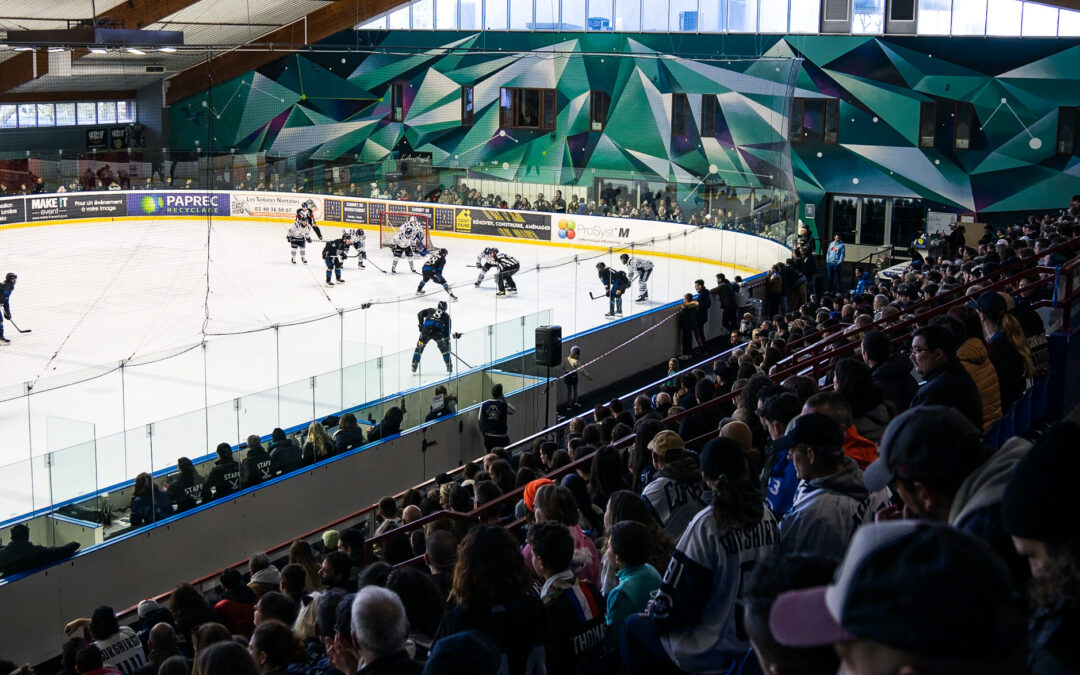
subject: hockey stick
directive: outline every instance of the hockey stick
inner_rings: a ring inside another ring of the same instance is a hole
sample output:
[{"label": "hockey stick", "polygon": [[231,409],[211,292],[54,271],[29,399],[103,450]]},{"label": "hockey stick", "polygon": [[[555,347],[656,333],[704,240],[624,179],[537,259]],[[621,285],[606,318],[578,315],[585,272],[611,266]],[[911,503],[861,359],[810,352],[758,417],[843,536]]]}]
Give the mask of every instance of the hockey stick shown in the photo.
[{"label": "hockey stick", "polygon": [[598,299],[605,298],[609,297],[607,293],[602,294],[598,295],[594,295],[591,291],[589,293],[590,299],[594,299],[592,300]]},{"label": "hockey stick", "polygon": [[25,330],[20,328],[10,319],[8,319],[9,323],[10,321],[12,325],[19,333],[28,333],[32,332],[32,329],[25,329]]}]

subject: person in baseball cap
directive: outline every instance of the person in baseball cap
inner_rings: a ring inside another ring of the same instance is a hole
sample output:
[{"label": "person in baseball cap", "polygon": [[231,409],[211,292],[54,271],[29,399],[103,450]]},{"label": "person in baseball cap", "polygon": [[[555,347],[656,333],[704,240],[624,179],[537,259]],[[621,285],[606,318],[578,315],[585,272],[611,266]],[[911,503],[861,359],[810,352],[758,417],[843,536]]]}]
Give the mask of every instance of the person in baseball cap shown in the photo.
[{"label": "person in baseball cap", "polygon": [[[891,421],[882,438],[878,459],[867,468],[863,478],[868,489],[875,490],[890,486],[902,500],[909,514],[919,518],[947,523],[988,542],[1014,573],[1014,578],[1021,584],[1026,578],[1025,566],[1001,527],[1001,503],[1006,484],[1014,468],[1030,447],[1030,443],[1019,437],[1011,439],[995,453],[984,443],[980,431],[959,410],[946,406],[922,406],[910,409]],[[894,507],[882,515],[897,516],[899,510]]]},{"label": "person in baseball cap", "polygon": [[787,451],[800,481],[798,492],[792,505],[780,522],[781,548],[784,552],[822,555],[841,558],[856,527],[872,518],[877,505],[885,497],[871,494],[864,484],[862,473],[855,461],[843,454],[843,433],[833,417],[820,413],[808,413],[792,419],[786,435],[774,441],[777,452]]},{"label": "person in baseball cap", "polygon": [[1080,672],[1080,651],[1077,647],[1075,626],[1080,625],[1080,592],[1075,571],[1080,565],[1080,521],[1073,516],[1076,475],[1080,474],[1080,454],[1076,447],[1076,440],[1080,435],[1080,426],[1074,422],[1062,422],[1046,430],[1031,449],[1017,465],[1006,486],[1002,504],[1003,524],[1017,551],[1028,562],[1033,579],[1029,591],[1030,607],[1028,673]]},{"label": "person in baseball cap", "polygon": [[783,646],[803,648],[835,644],[842,661],[841,672],[857,675],[880,673],[966,673],[988,675],[1023,672],[1024,639],[1025,635],[1023,617],[1012,590],[1010,573],[984,542],[948,526],[918,521],[901,521],[865,525],[857,531],[832,584],[780,594],[770,610],[769,627],[776,640]]},{"label": "person in baseball cap", "polygon": [[[656,471],[653,478],[642,491],[642,496],[653,516],[672,540],[677,542],[693,517],[705,506],[699,498],[704,489],[701,474],[701,467],[697,455],[686,451],[683,440],[675,431],[663,430],[656,434],[647,447],[652,453],[652,464]],[[668,494],[680,495],[679,499],[672,500]]]}]

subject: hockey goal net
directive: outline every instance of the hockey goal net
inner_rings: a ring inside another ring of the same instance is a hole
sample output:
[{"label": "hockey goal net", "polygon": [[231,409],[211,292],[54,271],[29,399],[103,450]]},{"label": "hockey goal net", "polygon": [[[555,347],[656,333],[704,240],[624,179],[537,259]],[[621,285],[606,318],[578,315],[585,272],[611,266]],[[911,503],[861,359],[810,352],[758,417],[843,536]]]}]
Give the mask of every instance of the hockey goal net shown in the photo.
[{"label": "hockey goal net", "polygon": [[429,219],[428,215],[402,212],[394,212],[386,211],[381,214],[379,233],[379,248],[390,246],[401,227],[412,219],[422,229],[424,245],[428,249],[433,248],[430,236]]}]

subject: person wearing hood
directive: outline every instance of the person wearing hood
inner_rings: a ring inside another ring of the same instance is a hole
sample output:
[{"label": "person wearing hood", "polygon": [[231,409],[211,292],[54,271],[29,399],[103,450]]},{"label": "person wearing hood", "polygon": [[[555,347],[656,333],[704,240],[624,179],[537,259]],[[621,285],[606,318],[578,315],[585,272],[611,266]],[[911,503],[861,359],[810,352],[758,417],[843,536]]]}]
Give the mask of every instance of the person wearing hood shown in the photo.
[{"label": "person wearing hood", "polygon": [[656,472],[641,494],[650,513],[658,524],[673,541],[678,541],[692,518],[707,505],[700,499],[703,491],[700,464],[697,456],[686,451],[683,440],[676,432],[665,430],[658,433],[647,446],[652,453],[652,463]]},{"label": "person wearing hood", "polygon": [[918,389],[918,384],[912,376],[910,361],[899,354],[893,354],[891,341],[882,331],[870,330],[862,338],[862,358],[871,371],[871,376],[874,383],[884,394],[886,405],[890,406],[895,415],[908,409]]},{"label": "person wearing hood", "polygon": [[973,380],[978,390],[983,410],[983,431],[988,430],[1002,415],[1003,411],[998,374],[991,359],[987,345],[984,339],[978,314],[969,307],[958,307],[951,310],[948,316],[938,320],[953,332],[958,345],[957,357]]},{"label": "person wearing hood", "polygon": [[785,554],[811,554],[842,558],[855,531],[864,523],[872,521],[877,507],[888,498],[883,494],[869,491],[863,481],[863,475],[855,461],[843,455],[843,433],[834,418],[820,413],[808,413],[795,419],[788,434],[774,442],[778,452],[787,451],[796,469],[799,485],[792,506],[780,521],[780,550]]},{"label": "person wearing hood", "polygon": [[933,405],[913,408],[893,420],[887,429],[879,450],[879,459],[868,468],[864,477],[867,489],[880,489],[889,485],[904,503],[904,509],[890,507],[881,517],[898,517],[905,511],[910,516],[946,523],[988,543],[1011,570],[1018,587],[1022,586],[1030,575],[1025,562],[1017,553],[1002,524],[1001,504],[1006,485],[1017,464],[1030,449],[1032,443],[1020,437],[1013,437],[995,452],[983,442],[981,430],[956,409],[946,406]]},{"label": "person wearing hood", "polygon": [[302,450],[285,433],[281,428],[275,428],[272,432],[271,441],[269,446],[270,456],[270,475],[276,476],[292,472],[302,466]]},{"label": "person wearing hood", "polygon": [[1080,434],[1080,426],[1073,422],[1063,422],[1048,429],[1017,465],[1005,488],[1002,505],[1004,527],[1019,554],[1029,562],[1032,579],[1028,592],[1031,614],[1028,626],[1029,644],[1027,660],[1027,672],[1039,675],[1051,675],[1080,672],[1080,651],[1076,637],[1080,628],[1080,592],[1075,571],[1080,563],[1080,521],[1071,517],[1075,478],[1080,468],[1080,455],[1075,448],[1075,440]]}]

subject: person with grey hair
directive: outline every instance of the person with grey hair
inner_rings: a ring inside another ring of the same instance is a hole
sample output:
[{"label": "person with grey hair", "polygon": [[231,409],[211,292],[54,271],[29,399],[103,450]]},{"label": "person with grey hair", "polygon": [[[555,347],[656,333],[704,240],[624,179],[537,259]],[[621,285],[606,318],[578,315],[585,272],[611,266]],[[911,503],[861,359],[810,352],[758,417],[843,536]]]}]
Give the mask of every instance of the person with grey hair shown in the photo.
[{"label": "person with grey hair", "polygon": [[362,666],[355,675],[419,675],[423,669],[422,664],[412,660],[406,650],[406,643],[409,633],[409,627],[403,603],[395,593],[382,587],[368,586],[358,592],[351,605],[351,632],[353,643],[361,659]]}]

